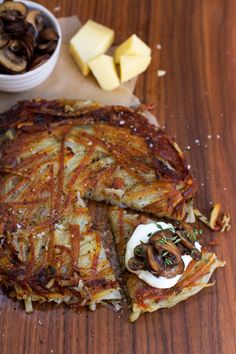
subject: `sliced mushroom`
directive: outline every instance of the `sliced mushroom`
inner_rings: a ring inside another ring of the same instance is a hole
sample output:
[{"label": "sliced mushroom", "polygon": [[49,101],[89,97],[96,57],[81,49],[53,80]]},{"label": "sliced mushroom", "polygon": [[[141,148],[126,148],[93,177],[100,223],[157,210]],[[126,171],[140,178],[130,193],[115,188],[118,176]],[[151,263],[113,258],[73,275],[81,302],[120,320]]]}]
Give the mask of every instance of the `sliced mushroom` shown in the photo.
[{"label": "sliced mushroom", "polygon": [[37,49],[41,52],[47,53],[49,54],[53,53],[53,52],[55,49],[57,45],[58,44],[54,41],[50,41],[48,42],[39,44],[37,47]]},{"label": "sliced mushroom", "polygon": [[27,69],[30,70],[44,63],[54,51],[57,45],[57,41],[59,37],[56,31],[52,27],[44,28],[46,20],[43,13],[37,10],[30,10],[29,12],[27,7],[24,3],[5,0],[0,5],[0,58],[0,67],[1,73],[10,73],[14,74],[23,72]]},{"label": "sliced mushroom", "polygon": [[22,18],[22,16],[19,12],[12,10],[8,10],[0,12],[0,19],[4,21],[4,22],[15,21],[19,18],[23,19]]},{"label": "sliced mushroom", "polygon": [[181,259],[181,255],[179,250],[175,243],[166,238],[167,239],[163,239],[162,233],[155,233],[150,239],[149,241],[153,246],[159,253],[163,251],[168,251],[166,252],[170,253],[176,257],[178,261]]},{"label": "sliced mushroom", "polygon": [[21,37],[19,36],[24,36],[27,30],[26,24],[24,20],[25,19],[19,18],[13,21],[10,21],[6,23],[5,24],[5,32],[13,39]]},{"label": "sliced mushroom", "polygon": [[[171,278],[178,274],[181,274],[184,270],[184,263],[181,257],[181,253],[177,246],[165,236],[167,233],[164,234],[163,232],[157,232],[151,237],[149,241],[153,246],[158,254],[162,254],[163,251],[168,252],[168,254],[170,254],[173,261],[171,266],[163,267],[161,272],[159,274],[167,278]],[[171,236],[173,236],[173,233],[171,233]]]},{"label": "sliced mushroom", "polygon": [[169,266],[163,269],[162,273],[161,271],[161,276],[168,278],[172,278],[176,276],[177,275],[182,274],[184,270],[184,263],[181,258],[181,261],[177,264],[173,266]]},{"label": "sliced mushroom", "polygon": [[4,33],[0,33],[0,48],[2,48],[7,44],[9,40],[7,35]]},{"label": "sliced mushroom", "polygon": [[30,70],[34,69],[39,66],[45,63],[50,57],[50,55],[48,54],[44,54],[46,55],[39,56],[34,59],[31,63],[29,67]]},{"label": "sliced mushroom", "polygon": [[173,232],[168,229],[164,230],[156,231],[152,236],[151,238],[150,236],[149,243],[151,239],[152,240],[154,236],[158,236],[160,238],[164,238],[162,237],[168,238],[172,238],[173,236]]},{"label": "sliced mushroom", "polygon": [[21,52],[22,50],[22,45],[20,41],[15,39],[16,40],[11,40],[9,44],[9,48],[13,53],[17,54]]},{"label": "sliced mushroom", "polygon": [[29,61],[32,57],[34,52],[34,41],[31,36],[26,36],[21,42],[22,48],[24,48],[24,57],[28,59]]},{"label": "sliced mushroom", "polygon": [[181,240],[182,245],[190,251],[191,253],[192,258],[196,260],[200,260],[202,256],[200,251],[196,249],[195,245],[185,236],[183,232],[178,231],[176,232],[178,236]]},{"label": "sliced mushroom", "polygon": [[0,5],[0,12],[6,11],[9,10],[13,10],[19,12],[22,16],[26,16],[28,11],[26,5],[24,3],[11,1],[6,1],[1,4]]},{"label": "sliced mushroom", "polygon": [[0,65],[8,72],[16,74],[23,72],[26,68],[27,64],[27,61],[24,59],[18,56],[16,56],[7,46],[1,49],[0,50]]},{"label": "sliced mushroom", "polygon": [[156,275],[160,275],[163,270],[163,265],[160,264],[160,261],[155,254],[153,247],[150,244],[147,248],[147,253],[146,251],[147,257],[147,263],[149,267]]},{"label": "sliced mushroom", "polygon": [[26,17],[26,20],[27,22],[32,24],[35,29],[35,30],[37,34],[43,29],[44,23],[44,18],[41,12],[37,10],[33,10],[29,11]]},{"label": "sliced mushroom", "polygon": [[139,258],[144,259],[146,258],[146,254],[148,246],[149,245],[145,243],[141,243],[141,244],[136,246],[134,249],[134,255]]},{"label": "sliced mushroom", "polygon": [[45,42],[50,41],[57,41],[59,37],[59,36],[55,30],[51,27],[47,28],[46,28],[41,31],[40,36],[40,41],[44,42],[45,40]]},{"label": "sliced mushroom", "polygon": [[132,270],[134,271],[141,270],[144,268],[144,262],[141,260],[135,257],[133,257],[129,259],[128,263],[128,267]]}]

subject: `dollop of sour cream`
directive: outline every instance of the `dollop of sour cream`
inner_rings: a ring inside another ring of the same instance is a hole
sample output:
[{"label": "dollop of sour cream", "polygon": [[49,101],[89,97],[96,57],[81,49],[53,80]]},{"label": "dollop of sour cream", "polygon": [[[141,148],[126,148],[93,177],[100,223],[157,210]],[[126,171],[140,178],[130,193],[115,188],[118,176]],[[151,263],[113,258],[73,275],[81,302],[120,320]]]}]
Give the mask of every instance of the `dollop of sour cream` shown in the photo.
[{"label": "dollop of sour cream", "polygon": [[[134,248],[142,242],[148,243],[151,234],[158,231],[162,228],[163,230],[168,229],[175,233],[175,230],[173,225],[169,223],[161,222],[156,222],[158,223],[141,224],[135,229],[127,244],[127,247],[125,256],[125,260],[126,268],[131,272],[137,275],[141,279],[148,284],[153,287],[161,289],[165,289],[173,287],[179,280],[182,276],[183,273],[175,276],[173,278],[157,277],[147,270],[140,270],[134,271],[129,268],[128,263],[130,258],[134,257]],[[183,255],[181,257],[184,263],[184,271],[192,260],[193,258],[189,255]],[[201,245],[197,242],[193,243],[197,249],[201,252]]]}]

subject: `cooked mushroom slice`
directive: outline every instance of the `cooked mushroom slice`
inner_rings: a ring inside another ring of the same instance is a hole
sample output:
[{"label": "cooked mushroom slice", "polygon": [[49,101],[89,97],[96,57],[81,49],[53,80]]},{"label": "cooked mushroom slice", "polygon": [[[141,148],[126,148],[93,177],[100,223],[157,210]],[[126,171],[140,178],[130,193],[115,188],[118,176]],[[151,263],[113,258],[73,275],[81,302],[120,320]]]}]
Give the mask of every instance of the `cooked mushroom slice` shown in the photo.
[{"label": "cooked mushroom slice", "polygon": [[28,11],[26,5],[20,2],[8,1],[6,1],[1,4],[0,5],[0,12],[6,11],[9,10],[13,10],[19,12],[22,16],[26,16]]},{"label": "cooked mushroom slice", "polygon": [[141,260],[135,257],[133,257],[129,259],[128,264],[129,269],[135,271],[144,269],[144,261]]},{"label": "cooked mushroom slice", "polygon": [[0,64],[6,71],[17,74],[18,73],[20,73],[24,71],[27,65],[27,61],[24,59],[20,57],[15,55],[8,47],[3,47],[5,48],[0,49]]},{"label": "cooked mushroom slice", "polygon": [[160,275],[167,278],[171,278],[175,277],[175,276],[183,273],[184,269],[184,263],[181,258],[181,261],[173,266],[171,266],[171,265],[164,268]]},{"label": "cooked mushroom slice", "polygon": [[46,54],[45,55],[36,57],[31,63],[29,67],[30,70],[34,69],[39,66],[45,63],[50,57],[50,55]]},{"label": "cooked mushroom slice", "polygon": [[45,53],[52,54],[55,49],[57,45],[58,44],[54,41],[50,41],[48,42],[39,44],[37,47],[38,50]]},{"label": "cooked mushroom slice", "polygon": [[196,260],[200,260],[202,256],[200,251],[196,249],[195,245],[184,235],[184,232],[177,231],[176,233],[181,240],[182,245],[190,251],[191,253],[192,258]]},{"label": "cooked mushroom slice", "polygon": [[164,251],[169,253],[168,254],[170,255],[171,259],[168,257],[170,265],[167,264],[167,267],[163,267],[161,272],[159,274],[167,278],[171,278],[178,274],[179,274],[183,273],[184,269],[184,263],[181,257],[181,253],[177,246],[165,236],[164,232],[156,232],[150,239],[149,241],[153,246],[159,255]]},{"label": "cooked mushroom slice", "polygon": [[32,24],[35,29],[36,33],[39,34],[39,32],[43,29],[44,23],[44,19],[43,15],[40,11],[36,10],[33,10],[29,11],[26,17],[26,20],[27,22]]},{"label": "cooked mushroom slice", "polygon": [[163,266],[164,265],[160,264],[160,260],[155,253],[154,249],[150,244],[147,248],[146,255],[147,253],[147,263],[150,268],[156,275],[160,275],[163,270]]},{"label": "cooked mushroom slice", "polygon": [[43,29],[40,33],[40,39],[42,42],[46,41],[44,42],[51,41],[57,41],[59,37],[59,36],[55,30],[52,28],[51,27]]},{"label": "cooked mushroom slice", "polygon": [[4,24],[2,20],[0,18],[0,33],[4,32]]},{"label": "cooked mushroom slice", "polygon": [[12,38],[18,38],[25,35],[26,31],[27,31],[27,27],[25,22],[22,18],[18,18],[17,20],[11,21],[5,23],[5,27],[4,31]]},{"label": "cooked mushroom slice", "polygon": [[168,252],[172,254],[179,260],[181,259],[181,255],[180,252],[174,242],[171,241],[164,236],[162,232],[157,232],[159,233],[156,233],[151,237],[149,241],[158,252],[159,250],[159,252],[163,250]]},{"label": "cooked mushroom slice", "polygon": [[145,259],[146,257],[146,253],[148,245],[149,244],[144,243],[140,243],[142,244],[136,246],[134,249],[134,255],[139,258]]},{"label": "cooked mushroom slice", "polygon": [[24,55],[28,60],[32,58],[34,51],[34,41],[31,36],[25,36],[24,40],[21,41],[22,47],[24,50]]},{"label": "cooked mushroom slice", "polygon": [[2,48],[7,44],[9,40],[8,41],[8,36],[4,33],[0,33],[0,48]]},{"label": "cooked mushroom slice", "polygon": [[0,19],[4,21],[4,22],[15,21],[19,18],[23,18],[21,14],[19,12],[12,10],[8,10],[0,12]]},{"label": "cooked mushroom slice", "polygon": [[22,51],[22,46],[21,41],[14,39],[16,40],[11,40],[9,44],[9,48],[13,53],[17,54]]},{"label": "cooked mushroom slice", "polygon": [[158,238],[172,238],[173,236],[173,232],[168,229],[164,230],[160,230],[155,232],[152,236],[151,238],[150,236],[149,243],[152,240],[154,240],[154,236],[158,236]]}]

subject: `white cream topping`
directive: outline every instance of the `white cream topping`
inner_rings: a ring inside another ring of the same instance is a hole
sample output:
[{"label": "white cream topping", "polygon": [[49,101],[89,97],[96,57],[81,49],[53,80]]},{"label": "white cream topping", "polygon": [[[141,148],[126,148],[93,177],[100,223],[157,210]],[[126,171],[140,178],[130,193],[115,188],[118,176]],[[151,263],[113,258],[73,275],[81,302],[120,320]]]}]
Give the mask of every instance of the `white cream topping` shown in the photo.
[{"label": "white cream topping", "polygon": [[[158,223],[141,224],[135,229],[132,235],[127,244],[125,259],[126,268],[131,272],[137,275],[141,279],[145,282],[153,287],[162,289],[169,288],[173,287],[179,280],[182,277],[183,273],[176,276],[172,278],[158,277],[154,275],[150,272],[146,270],[142,270],[134,271],[129,268],[128,263],[130,258],[134,257],[134,248],[142,242],[148,243],[150,235],[148,235],[160,230],[159,225],[163,230],[170,229],[174,234],[175,230],[172,224],[163,222],[156,222]],[[184,263],[184,271],[193,258],[189,255],[183,255],[181,257]],[[201,245],[197,242],[193,243],[197,249],[201,252]]]}]

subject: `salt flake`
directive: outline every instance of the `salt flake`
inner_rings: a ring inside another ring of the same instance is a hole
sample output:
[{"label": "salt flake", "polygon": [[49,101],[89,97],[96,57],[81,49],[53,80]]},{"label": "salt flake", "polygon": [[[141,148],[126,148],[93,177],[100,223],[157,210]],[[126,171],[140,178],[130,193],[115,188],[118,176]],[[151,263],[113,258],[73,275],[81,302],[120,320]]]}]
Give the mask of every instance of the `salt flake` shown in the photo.
[{"label": "salt flake", "polygon": [[158,77],[162,77],[166,75],[166,71],[164,70],[159,70],[158,69],[157,74]]}]

